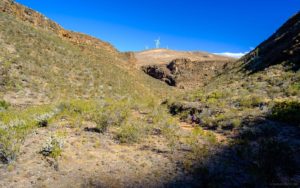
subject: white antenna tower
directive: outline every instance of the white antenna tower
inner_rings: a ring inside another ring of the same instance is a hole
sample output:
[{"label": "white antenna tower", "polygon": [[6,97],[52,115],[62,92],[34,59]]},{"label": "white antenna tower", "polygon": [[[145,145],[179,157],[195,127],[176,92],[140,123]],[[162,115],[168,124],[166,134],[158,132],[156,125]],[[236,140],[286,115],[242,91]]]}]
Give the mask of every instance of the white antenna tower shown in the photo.
[{"label": "white antenna tower", "polygon": [[155,41],[156,48],[159,48],[160,46],[160,36],[157,40],[153,40]]}]

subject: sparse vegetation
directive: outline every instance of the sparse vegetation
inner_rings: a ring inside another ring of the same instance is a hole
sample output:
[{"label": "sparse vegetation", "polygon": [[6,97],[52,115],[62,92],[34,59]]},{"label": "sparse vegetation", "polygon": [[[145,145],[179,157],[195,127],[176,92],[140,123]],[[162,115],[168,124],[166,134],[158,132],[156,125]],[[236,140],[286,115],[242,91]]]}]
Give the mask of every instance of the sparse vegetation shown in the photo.
[{"label": "sparse vegetation", "polygon": [[145,131],[143,125],[139,124],[134,124],[131,122],[127,122],[123,124],[122,124],[117,131],[115,138],[121,143],[134,143],[140,141],[143,136],[145,135]]},{"label": "sparse vegetation", "polygon": [[275,103],[275,104],[271,110],[269,117],[272,119],[281,121],[298,125],[299,127],[300,123],[300,103],[297,101],[285,101],[283,102],[279,102]]},{"label": "sparse vegetation", "polygon": [[260,98],[260,97],[253,95],[255,96],[249,96],[239,99],[239,101],[238,101],[240,106],[249,108],[258,107],[262,105],[263,103],[263,99]]},{"label": "sparse vegetation", "polygon": [[103,106],[95,111],[96,112],[91,113],[91,118],[97,125],[97,129],[101,132],[105,132],[108,128],[110,126],[121,126],[128,119],[129,115],[130,105],[129,107],[129,102],[125,100],[121,101],[108,101],[107,103],[103,104]]},{"label": "sparse vegetation", "polygon": [[43,146],[40,152],[42,155],[51,157],[55,159],[57,159],[60,155],[61,157],[62,150],[63,152],[63,147],[64,143],[62,139],[57,137],[58,136],[52,136],[48,138],[46,142]]},{"label": "sparse vegetation", "polygon": [[28,109],[24,111],[20,111],[13,109],[8,110],[0,113],[1,124],[0,129],[0,155],[1,161],[5,163],[9,163],[16,159],[18,154],[19,148],[25,138],[35,127],[40,126],[39,123],[42,122],[38,119],[32,118],[38,116],[40,117],[46,114],[50,114],[55,115],[54,112],[58,112],[55,110],[57,109],[50,106],[43,106],[39,107],[33,107]]},{"label": "sparse vegetation", "polygon": [[[300,105],[299,101],[300,87],[300,72],[296,61],[293,65],[289,61],[269,62],[263,61],[265,48],[258,47],[259,51],[255,51],[240,61],[228,64],[221,68],[225,62],[195,62],[185,59],[174,60],[159,73],[167,83],[173,80],[180,88],[171,88],[160,82],[149,77],[137,69],[133,53],[121,54],[109,44],[82,34],[65,31],[53,22],[16,3],[13,8],[0,13],[0,98],[6,100],[0,100],[0,175],[6,181],[7,185],[0,182],[0,187],[14,187],[20,179],[25,177],[31,187],[47,186],[55,180],[60,184],[69,178],[73,181],[87,181],[90,187],[121,187],[132,181],[133,185],[152,186],[147,182],[154,182],[153,187],[176,187],[182,178],[182,186],[199,187],[265,187],[273,184],[286,185],[299,181],[299,139]],[[48,168],[62,163],[62,169],[54,168],[60,172],[50,177],[54,173]],[[171,72],[174,76],[168,77],[164,71]],[[5,1],[0,1],[0,12],[2,7]]]}]

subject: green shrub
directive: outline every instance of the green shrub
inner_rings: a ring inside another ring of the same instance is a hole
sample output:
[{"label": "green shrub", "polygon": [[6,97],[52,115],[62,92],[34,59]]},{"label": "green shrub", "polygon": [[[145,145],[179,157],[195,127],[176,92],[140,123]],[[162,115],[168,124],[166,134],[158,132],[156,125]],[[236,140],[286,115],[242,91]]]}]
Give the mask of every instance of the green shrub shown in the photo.
[{"label": "green shrub", "polygon": [[162,132],[162,135],[166,138],[168,142],[168,146],[172,149],[172,151],[175,149],[177,144],[178,144],[179,138],[179,125],[178,125],[176,120],[173,118],[166,116],[159,125]]},{"label": "green shrub", "polygon": [[294,124],[300,125],[300,103],[296,101],[286,101],[282,102],[279,102],[274,105],[269,115],[270,118],[276,120]]},{"label": "green shrub", "polygon": [[189,95],[191,96],[187,96],[189,97],[188,100],[193,101],[201,101],[199,102],[204,101],[205,97],[205,95],[202,91],[199,91],[195,92],[196,93]]},{"label": "green shrub", "polygon": [[216,144],[217,143],[217,139],[214,133],[209,131],[207,131],[207,133],[206,131],[204,135],[203,135],[206,140],[211,144]]},{"label": "green shrub", "polygon": [[208,99],[219,99],[224,97],[224,93],[223,92],[215,91],[211,93],[210,93],[207,98]]},{"label": "green shrub", "polygon": [[96,123],[96,128],[97,128],[99,132],[103,133],[106,132],[110,124],[109,125],[110,120],[109,120],[110,118],[108,114],[104,113],[95,113],[97,114],[93,114],[92,120]]},{"label": "green shrub", "polygon": [[191,148],[194,155],[194,156],[199,157],[203,157],[207,155],[208,153],[208,152],[207,148],[205,144],[201,143],[201,139],[205,134],[204,130],[202,128],[198,127],[196,127],[196,128],[192,130],[188,136],[187,136],[185,141]]},{"label": "green shrub", "polygon": [[41,114],[39,114],[35,115],[35,121],[36,121],[38,126],[41,127],[47,127],[49,125],[49,121],[54,117],[60,113],[61,113],[62,109],[60,107],[56,107],[58,108],[55,108],[51,111]]},{"label": "green shrub", "polygon": [[245,97],[238,100],[239,103],[241,107],[246,107],[248,108],[257,107],[264,102],[263,99],[258,96],[247,96],[249,97]]},{"label": "green shrub", "polygon": [[236,128],[241,126],[242,122],[242,120],[238,118],[235,118],[231,120],[231,122],[234,128],[235,127]]},{"label": "green shrub", "polygon": [[300,83],[296,83],[292,84],[287,88],[286,93],[289,95],[296,96],[300,94]]},{"label": "green shrub", "polygon": [[5,163],[7,164],[16,159],[16,156],[19,150],[19,143],[17,143],[13,142],[12,137],[12,136],[7,133],[4,132],[4,130],[0,130],[0,162]]},{"label": "green shrub", "polygon": [[45,114],[37,116],[35,120],[36,120],[38,126],[41,127],[47,127],[49,123],[49,119],[53,116],[49,116],[48,114]]},{"label": "green shrub", "polygon": [[129,105],[127,103],[120,101],[122,102],[113,102],[109,104],[104,106],[103,108],[93,112],[92,114],[91,112],[91,118],[96,124],[100,132],[105,132],[108,128],[110,126],[121,126],[129,117],[130,113],[129,109]]},{"label": "green shrub", "polygon": [[140,139],[144,134],[144,130],[142,126],[140,125],[132,124],[128,122],[124,124],[118,129],[118,130],[115,137],[120,143],[135,143],[139,141]]},{"label": "green shrub", "polygon": [[10,104],[7,102],[3,100],[0,100],[0,111],[7,110],[9,108]]}]

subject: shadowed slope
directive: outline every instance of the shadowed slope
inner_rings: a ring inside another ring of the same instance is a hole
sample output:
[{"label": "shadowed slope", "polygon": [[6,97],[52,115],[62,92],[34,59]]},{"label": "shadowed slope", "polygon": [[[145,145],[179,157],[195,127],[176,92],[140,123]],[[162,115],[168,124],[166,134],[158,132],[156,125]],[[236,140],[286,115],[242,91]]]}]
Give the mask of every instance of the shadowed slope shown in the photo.
[{"label": "shadowed slope", "polygon": [[300,12],[291,18],[281,27],[268,39],[261,44],[253,51],[241,59],[246,63],[246,69],[255,72],[261,70],[270,66],[278,64],[283,63],[293,70],[298,70],[300,67]]}]

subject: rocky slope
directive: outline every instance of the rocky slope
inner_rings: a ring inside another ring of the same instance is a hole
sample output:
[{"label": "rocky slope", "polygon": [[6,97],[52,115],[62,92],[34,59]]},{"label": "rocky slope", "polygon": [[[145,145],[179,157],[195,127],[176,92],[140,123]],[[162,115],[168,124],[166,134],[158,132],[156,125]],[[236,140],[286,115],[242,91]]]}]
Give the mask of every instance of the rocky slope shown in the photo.
[{"label": "rocky slope", "polygon": [[300,51],[300,11],[291,18],[281,27],[268,39],[262,43],[250,53],[246,55],[243,59],[246,64],[246,68],[251,71],[256,72],[254,71],[262,70],[270,66],[283,63],[290,68],[297,71],[300,67],[300,55],[299,57]]},{"label": "rocky slope", "polygon": [[19,19],[23,21],[31,24],[36,27],[37,27],[51,31],[55,33],[63,39],[67,40],[75,44],[80,45],[83,50],[85,45],[89,45],[92,46],[96,48],[104,48],[113,53],[117,53],[117,51],[112,45],[108,43],[84,34],[74,32],[63,29],[60,25],[54,22],[48,18],[41,14],[31,9],[14,2],[13,0],[1,0],[0,5],[0,12],[4,12],[4,13],[12,15]]}]

